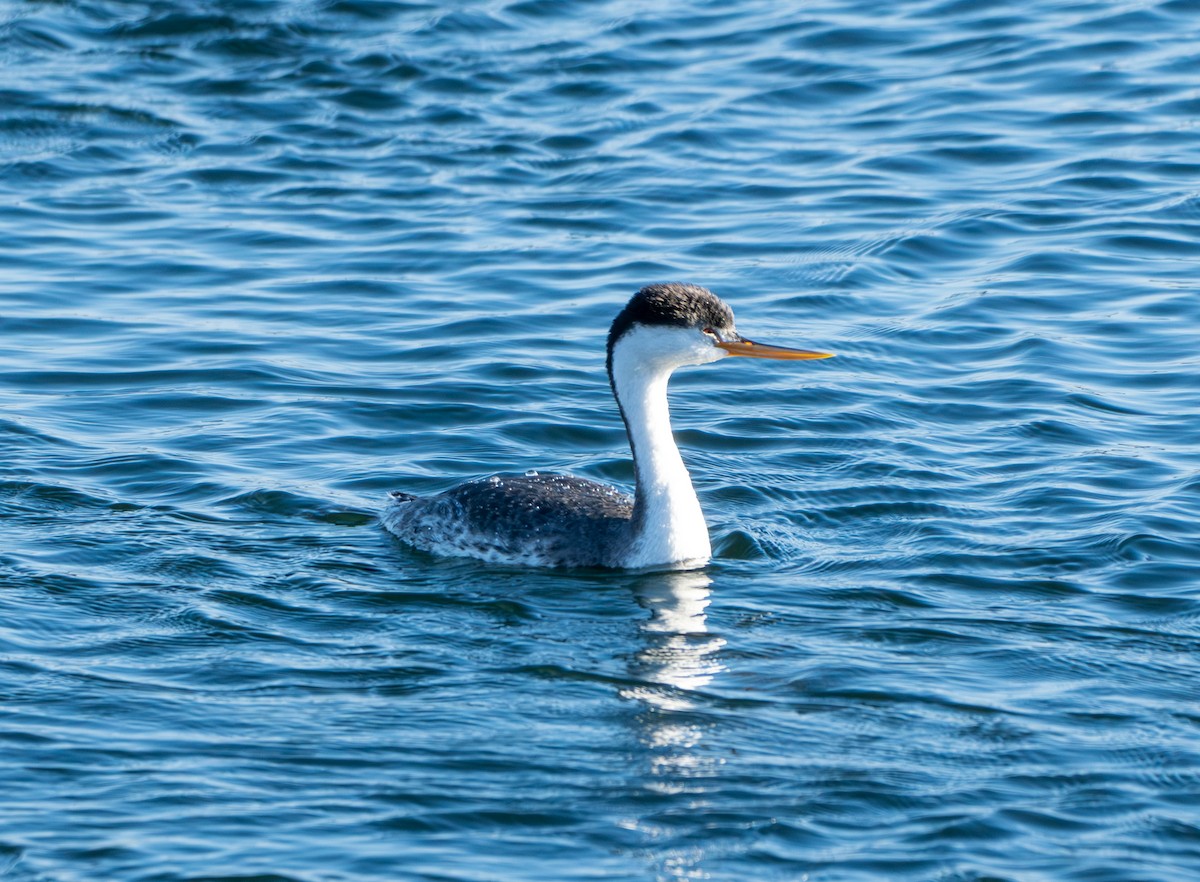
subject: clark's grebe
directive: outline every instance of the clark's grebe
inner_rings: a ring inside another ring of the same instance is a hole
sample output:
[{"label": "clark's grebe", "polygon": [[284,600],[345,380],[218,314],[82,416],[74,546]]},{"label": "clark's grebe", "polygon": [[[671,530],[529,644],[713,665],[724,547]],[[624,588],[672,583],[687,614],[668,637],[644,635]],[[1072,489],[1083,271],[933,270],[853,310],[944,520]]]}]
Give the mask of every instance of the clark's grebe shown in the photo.
[{"label": "clark's grebe", "polygon": [[750,342],[736,333],[732,310],[708,289],[683,283],[649,285],[634,295],[612,324],[607,343],[607,368],[612,390],[625,423],[635,464],[636,488],[632,497],[610,486],[575,477],[560,475],[499,476],[469,482],[429,498],[394,492],[381,521],[387,529],[411,546],[434,553],[470,556],[490,561],[542,566],[593,566],[618,568],[691,567],[705,563],[712,556],[707,527],[688,472],[672,436],[667,397],[668,379],[677,368],[737,356],[790,360],[827,358],[831,354]]}]

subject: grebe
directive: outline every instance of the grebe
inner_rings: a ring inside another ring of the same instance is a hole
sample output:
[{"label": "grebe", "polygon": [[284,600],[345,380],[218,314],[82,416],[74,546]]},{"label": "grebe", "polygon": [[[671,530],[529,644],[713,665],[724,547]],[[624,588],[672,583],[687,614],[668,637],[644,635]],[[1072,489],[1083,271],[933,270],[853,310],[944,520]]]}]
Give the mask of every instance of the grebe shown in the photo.
[{"label": "grebe", "polygon": [[731,355],[792,360],[828,358],[832,354],[749,342],[735,331],[732,309],[709,290],[686,282],[648,285],[636,293],[612,323],[607,342],[607,372],[629,439],[635,464],[636,488],[633,498],[608,485],[565,475],[500,476],[472,481],[429,498],[394,492],[382,519],[384,527],[409,545],[433,553],[469,556],[488,561],[541,566],[632,568],[701,566],[712,557],[708,531],[692,482],[672,435],[667,398],[668,379],[679,366],[706,364]]}]

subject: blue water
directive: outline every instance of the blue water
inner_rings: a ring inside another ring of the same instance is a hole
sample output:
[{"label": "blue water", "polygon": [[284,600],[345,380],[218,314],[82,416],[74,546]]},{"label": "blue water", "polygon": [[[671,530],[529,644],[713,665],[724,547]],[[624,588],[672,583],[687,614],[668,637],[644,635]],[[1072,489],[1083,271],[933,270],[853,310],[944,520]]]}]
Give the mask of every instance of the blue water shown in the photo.
[{"label": "blue water", "polygon": [[[851,882],[1180,882],[1200,878],[1200,13],[1195,2],[636,3],[628,2],[138,2],[68,1],[0,4],[0,876],[20,882],[228,882],[689,880]],[[725,362],[680,373],[672,385],[675,428],[710,523],[716,557],[704,571],[675,574],[541,571],[430,557],[401,546],[377,524],[388,489],[434,493],[468,477],[538,468],[630,485],[628,449],[603,373],[606,324],[638,286],[676,278],[707,285],[731,302],[746,336],[839,353],[816,363]]]}]

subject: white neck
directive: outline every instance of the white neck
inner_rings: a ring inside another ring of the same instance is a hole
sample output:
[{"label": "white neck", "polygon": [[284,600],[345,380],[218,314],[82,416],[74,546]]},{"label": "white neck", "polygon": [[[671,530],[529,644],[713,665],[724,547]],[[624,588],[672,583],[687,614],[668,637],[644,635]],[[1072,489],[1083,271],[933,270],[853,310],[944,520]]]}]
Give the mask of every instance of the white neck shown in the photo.
[{"label": "white neck", "polygon": [[613,349],[612,378],[634,455],[637,484],[633,520],[635,535],[625,566],[644,567],[682,563],[703,564],[712,556],[706,523],[690,478],[672,434],[667,396],[668,379],[676,367],[693,361],[679,361],[676,353],[662,351],[663,329],[637,329],[624,335]]}]

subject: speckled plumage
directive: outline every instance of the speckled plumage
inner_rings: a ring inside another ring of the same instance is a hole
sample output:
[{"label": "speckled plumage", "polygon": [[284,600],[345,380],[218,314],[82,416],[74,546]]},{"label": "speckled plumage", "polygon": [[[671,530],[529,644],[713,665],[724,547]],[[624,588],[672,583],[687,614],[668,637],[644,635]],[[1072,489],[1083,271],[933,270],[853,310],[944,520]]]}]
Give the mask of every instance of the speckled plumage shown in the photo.
[{"label": "speckled plumage", "polygon": [[572,476],[531,474],[499,476],[468,482],[432,497],[394,496],[395,503],[384,514],[384,526],[417,547],[441,553],[464,554],[489,560],[555,566],[620,566],[620,553],[632,538],[633,498],[610,486]]}]

